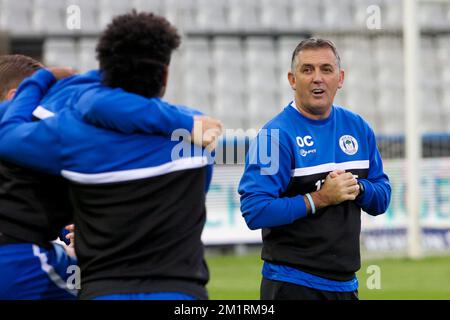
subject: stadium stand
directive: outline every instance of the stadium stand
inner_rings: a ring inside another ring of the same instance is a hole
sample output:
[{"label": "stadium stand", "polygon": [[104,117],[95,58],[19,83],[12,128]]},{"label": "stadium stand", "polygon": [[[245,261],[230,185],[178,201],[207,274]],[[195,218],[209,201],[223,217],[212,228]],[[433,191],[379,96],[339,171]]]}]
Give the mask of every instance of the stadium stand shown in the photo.
[{"label": "stadium stand", "polygon": [[[270,1],[266,0],[133,0],[129,1],[113,0],[92,1],[88,0],[53,1],[49,0],[0,0],[0,28],[10,32],[10,37],[38,36],[44,40],[44,58],[46,63],[54,65],[70,64],[82,71],[97,67],[94,54],[96,39],[100,31],[114,15],[136,8],[140,10],[151,10],[167,17],[184,32],[184,42],[172,65],[172,81],[167,97],[176,102],[185,103],[222,118],[228,127],[258,128],[288,103],[292,96],[286,77],[291,53],[296,44],[307,36],[325,36],[335,41],[341,53],[343,66],[347,72],[345,87],[337,96],[337,103],[342,104],[362,114],[372,125],[376,132],[383,134],[401,134],[404,128],[403,93],[403,48],[401,34],[402,8],[400,0],[344,0],[337,6],[330,0],[313,1],[301,0]],[[422,3],[419,18],[424,32],[422,38],[422,82],[427,94],[422,105],[425,114],[422,125],[424,132],[444,132],[449,130],[450,98],[445,89],[450,83],[449,51],[450,47],[450,7],[448,3]],[[367,8],[372,5],[380,6],[383,30],[370,30],[366,28]],[[76,4],[81,10],[81,30],[66,29],[67,8]]]}]

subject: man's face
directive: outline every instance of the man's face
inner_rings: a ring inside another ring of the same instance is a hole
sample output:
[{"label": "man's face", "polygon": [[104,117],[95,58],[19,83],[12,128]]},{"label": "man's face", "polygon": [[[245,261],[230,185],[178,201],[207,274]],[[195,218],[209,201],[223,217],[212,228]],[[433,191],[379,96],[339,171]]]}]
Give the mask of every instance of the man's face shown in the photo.
[{"label": "man's face", "polygon": [[297,107],[302,109],[312,115],[318,116],[327,115],[331,109],[332,104],[337,91],[342,87],[344,79],[344,71],[339,69],[334,52],[329,48],[320,48],[316,49],[307,49],[300,51],[296,58],[295,69],[293,72],[289,72],[288,77],[291,86],[295,91],[296,101],[298,105]]}]

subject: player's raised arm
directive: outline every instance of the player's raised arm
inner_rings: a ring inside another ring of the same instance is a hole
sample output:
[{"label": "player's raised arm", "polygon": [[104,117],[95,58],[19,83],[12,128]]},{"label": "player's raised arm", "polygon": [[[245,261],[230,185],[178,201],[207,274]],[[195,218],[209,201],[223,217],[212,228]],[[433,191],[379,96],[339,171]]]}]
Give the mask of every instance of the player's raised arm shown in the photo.
[{"label": "player's raised arm", "polygon": [[115,89],[101,86],[92,89],[84,93],[80,98],[75,107],[81,113],[83,120],[92,124],[128,134],[135,133],[160,134],[171,136],[174,131],[178,129],[183,129],[191,133],[191,139],[195,144],[205,147],[213,143],[222,132],[222,125],[220,121],[213,118],[201,115],[201,112],[195,113],[190,110],[177,106],[168,103],[159,98],[148,98],[135,94],[126,92],[118,88]]},{"label": "player's raised arm", "polygon": [[43,96],[54,83],[57,80],[73,74],[72,71],[66,68],[54,68],[50,70],[43,69],[38,71],[32,76],[28,78],[20,85],[14,98],[10,104],[0,124],[0,157],[6,160],[23,166],[28,167],[52,174],[59,174],[61,170],[59,160],[59,153],[56,149],[59,143],[59,138],[56,131],[53,128],[55,119],[51,118],[33,123],[33,112],[38,105]]}]

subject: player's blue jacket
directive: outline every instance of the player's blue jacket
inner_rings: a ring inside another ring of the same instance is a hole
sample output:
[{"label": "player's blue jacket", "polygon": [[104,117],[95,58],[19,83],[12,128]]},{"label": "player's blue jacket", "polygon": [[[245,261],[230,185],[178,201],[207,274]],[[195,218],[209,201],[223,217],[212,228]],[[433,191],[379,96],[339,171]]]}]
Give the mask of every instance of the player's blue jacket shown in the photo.
[{"label": "player's blue jacket", "polygon": [[[142,97],[127,93],[120,89],[112,89],[101,85],[101,74],[97,71],[92,71],[85,74],[70,77],[60,81],[51,88],[38,107],[33,112],[33,118],[40,119],[52,116],[56,112],[65,108],[72,108],[81,93],[89,89],[94,89],[100,93],[90,97],[85,103],[79,104],[79,112],[84,120],[95,125],[125,133],[136,132],[142,132],[160,134],[170,136],[176,128],[182,128],[191,132],[193,121],[192,116],[178,111],[179,107],[174,107],[158,98],[146,99]],[[62,226],[68,224],[72,219],[72,211],[69,203],[67,185],[60,177],[47,175],[15,165],[0,157],[0,203],[0,232],[20,241],[37,244],[44,246],[56,238]],[[2,119],[10,102],[0,103],[0,120]],[[43,71],[28,81],[41,81],[47,72]],[[128,105],[130,97],[134,99],[132,107]]]},{"label": "player's blue jacket", "polygon": [[[359,116],[339,106],[333,106],[330,116],[323,120],[312,120],[304,117],[292,103],[264,127],[250,147],[244,172],[238,191],[241,196],[241,211],[250,229],[263,229],[263,248],[262,257],[268,263],[294,267],[298,270],[328,279],[342,281],[353,281],[355,272],[360,268],[360,249],[359,245],[361,209],[372,215],[377,215],[385,212],[390,201],[391,189],[387,175],[383,171],[382,161],[376,145],[375,135],[369,125]],[[365,193],[355,201],[347,201],[338,205],[321,209],[314,216],[307,216],[303,195],[320,189],[328,173],[337,169],[352,172],[365,187]]]},{"label": "player's blue jacket", "polygon": [[7,107],[9,104],[8,100],[0,103],[0,120],[1,120],[3,116],[7,109]]},{"label": "player's blue jacket", "polygon": [[[205,194],[211,178],[212,159],[210,154],[186,141],[161,135],[149,135],[142,132],[155,131],[155,127],[162,126],[161,132],[168,132],[172,123],[175,128],[182,128],[179,123],[184,123],[184,136],[192,130],[192,116],[199,113],[187,108],[169,106],[160,100],[161,116],[169,117],[165,123],[145,120],[153,115],[149,99],[123,92],[119,89],[106,89],[98,84],[77,90],[75,86],[64,93],[66,85],[58,83],[41,101],[42,97],[55,80],[47,70],[41,70],[21,84],[0,125],[0,157],[17,164],[53,174],[61,174],[69,181],[75,212],[76,238],[76,250],[82,272],[81,298],[90,298],[103,295],[123,293],[156,292],[179,292],[193,295],[200,298],[206,298],[204,286],[208,279],[208,271],[203,260],[203,249],[200,238],[205,220]],[[123,132],[113,131],[87,124],[84,120],[105,100],[115,109],[110,118],[102,117],[94,121]],[[97,71],[87,76],[100,77]],[[43,120],[33,122],[34,116]],[[140,279],[138,285],[134,284],[135,279]],[[61,101],[66,104],[61,109]]]}]

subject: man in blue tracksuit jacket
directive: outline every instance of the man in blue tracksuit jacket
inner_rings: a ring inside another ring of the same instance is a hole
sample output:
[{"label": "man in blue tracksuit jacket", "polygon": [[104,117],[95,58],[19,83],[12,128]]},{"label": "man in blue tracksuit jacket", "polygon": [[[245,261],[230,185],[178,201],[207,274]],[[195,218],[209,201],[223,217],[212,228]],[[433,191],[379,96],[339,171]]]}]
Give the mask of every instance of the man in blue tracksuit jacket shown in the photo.
[{"label": "man in blue tracksuit jacket", "polygon": [[[63,109],[58,96],[64,88],[56,86],[42,99],[55,80],[49,72],[41,70],[21,85],[14,100],[4,116],[0,129],[0,157],[12,162],[48,173],[63,175],[68,181],[75,214],[75,248],[81,270],[81,298],[116,299],[180,299],[207,298],[205,285],[209,278],[200,237],[205,221],[205,192],[208,188],[212,172],[210,154],[182,140],[170,139],[165,136],[143,134],[147,131],[145,117],[151,116],[147,99],[115,89],[105,95],[102,87],[90,87],[72,91]],[[167,70],[171,51],[179,45],[179,36],[165,19],[149,14],[132,13],[115,19],[102,36],[98,48],[102,74],[98,74],[106,85],[120,88],[148,97],[162,96],[167,78]],[[98,122],[117,128],[122,132],[108,130],[85,123],[90,111],[97,109],[97,100],[121,101],[122,106],[118,110],[120,117],[101,118]],[[176,128],[192,128],[192,116],[199,113],[187,108],[172,106],[172,110],[187,121],[185,127],[177,124]],[[130,53],[129,46],[140,49]],[[135,36],[123,38],[124,32]],[[43,120],[32,122],[35,117]],[[60,108],[58,113],[51,111]]]},{"label": "man in blue tracksuit jacket", "polygon": [[357,299],[358,282],[354,274],[360,267],[360,247],[361,209],[374,216],[385,212],[390,201],[391,189],[388,178],[385,174],[373,131],[360,116],[333,104],[334,96],[343,83],[344,75],[336,48],[330,41],[319,39],[308,39],[301,42],[294,51],[292,62],[292,70],[288,75],[291,86],[295,92],[295,99],[278,115],[264,126],[250,147],[244,173],[239,186],[242,213],[250,229],[262,229],[263,242],[262,257],[264,261],[261,299]]}]

